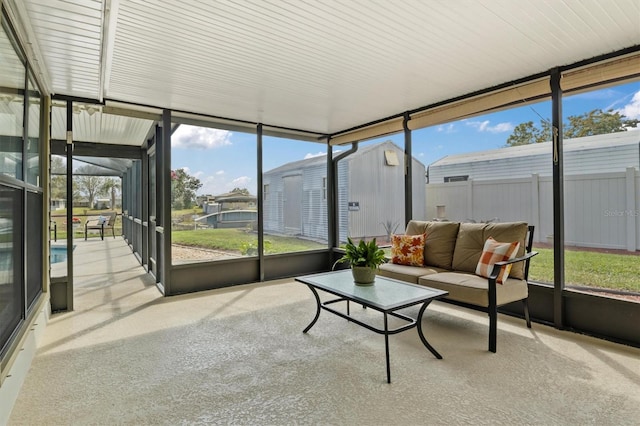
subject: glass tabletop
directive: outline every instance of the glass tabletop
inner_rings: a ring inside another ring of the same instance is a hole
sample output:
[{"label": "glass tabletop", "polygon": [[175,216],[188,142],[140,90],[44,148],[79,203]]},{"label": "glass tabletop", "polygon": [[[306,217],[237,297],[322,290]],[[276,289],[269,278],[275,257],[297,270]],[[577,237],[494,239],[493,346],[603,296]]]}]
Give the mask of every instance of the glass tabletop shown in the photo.
[{"label": "glass tabletop", "polygon": [[416,285],[376,275],[375,283],[367,286],[355,285],[350,269],[338,271],[309,275],[295,278],[298,281],[316,287],[334,294],[346,297],[357,302],[361,302],[385,311],[388,311],[415,304],[447,295],[446,291]]}]

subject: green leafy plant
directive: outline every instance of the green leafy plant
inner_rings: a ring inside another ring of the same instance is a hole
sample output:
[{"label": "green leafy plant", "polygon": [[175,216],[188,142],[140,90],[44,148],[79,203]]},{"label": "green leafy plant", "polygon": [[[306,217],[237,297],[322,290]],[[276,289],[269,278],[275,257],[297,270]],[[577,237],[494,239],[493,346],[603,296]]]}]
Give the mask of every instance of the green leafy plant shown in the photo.
[{"label": "green leafy plant", "polygon": [[392,236],[396,231],[399,225],[399,223],[391,220],[387,220],[384,222],[382,222],[382,224],[385,229],[387,236],[389,242],[391,242],[391,238]]},{"label": "green leafy plant", "polygon": [[[258,249],[257,244],[252,241],[250,242],[242,242],[240,245],[240,251],[242,255],[249,256],[258,256]],[[263,247],[265,254],[269,254],[271,251],[271,241],[267,240],[263,240]]]},{"label": "green leafy plant", "polygon": [[345,254],[333,264],[348,262],[353,266],[365,266],[374,269],[378,267],[381,264],[386,262],[385,253],[377,244],[375,238],[368,243],[363,240],[356,244],[348,237],[348,241],[345,247]]}]

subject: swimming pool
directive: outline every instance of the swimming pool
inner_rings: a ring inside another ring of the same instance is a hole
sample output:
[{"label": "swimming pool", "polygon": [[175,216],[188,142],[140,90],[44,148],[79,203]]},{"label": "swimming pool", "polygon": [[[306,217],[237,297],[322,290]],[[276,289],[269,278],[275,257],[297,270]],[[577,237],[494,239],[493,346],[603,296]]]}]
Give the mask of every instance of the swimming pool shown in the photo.
[{"label": "swimming pool", "polygon": [[[54,246],[52,245],[50,248],[50,263],[52,264],[64,262],[67,260],[67,247],[58,245]],[[74,250],[76,246],[74,244],[73,248]]]}]

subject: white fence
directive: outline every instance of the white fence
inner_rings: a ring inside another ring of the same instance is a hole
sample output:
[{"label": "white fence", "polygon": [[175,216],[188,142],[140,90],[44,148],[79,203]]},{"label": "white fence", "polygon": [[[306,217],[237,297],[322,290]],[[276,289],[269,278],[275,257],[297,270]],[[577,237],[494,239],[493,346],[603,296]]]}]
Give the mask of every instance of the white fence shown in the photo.
[{"label": "white fence", "polygon": [[[564,176],[565,213],[565,241],[567,245],[635,251],[640,249],[640,175],[635,168],[628,168],[623,172]],[[500,222],[513,221],[524,221],[535,226],[535,242],[545,242],[553,233],[553,202],[552,177],[533,175],[529,178],[490,180],[426,184],[426,219],[437,217],[437,206],[445,206],[445,216],[450,221],[485,221],[497,218]]]}]

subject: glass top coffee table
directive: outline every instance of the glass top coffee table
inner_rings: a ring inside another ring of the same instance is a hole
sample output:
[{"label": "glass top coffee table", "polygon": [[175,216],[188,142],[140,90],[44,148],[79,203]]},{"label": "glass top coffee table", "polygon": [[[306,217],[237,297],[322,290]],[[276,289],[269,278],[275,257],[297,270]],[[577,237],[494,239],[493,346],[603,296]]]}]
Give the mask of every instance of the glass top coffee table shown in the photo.
[{"label": "glass top coffee table", "polygon": [[[316,315],[309,325],[302,332],[307,333],[316,323],[322,310],[326,310],[379,334],[384,334],[386,358],[387,382],[391,384],[390,375],[389,348],[389,335],[396,334],[415,327],[422,342],[436,358],[442,359],[441,355],[430,345],[424,336],[422,328],[422,317],[425,310],[432,301],[446,296],[448,292],[408,283],[384,277],[377,276],[373,285],[364,286],[354,284],[351,270],[344,270],[296,277],[296,281],[306,284],[315,296],[317,307]],[[373,309],[382,313],[384,321],[384,328],[378,328],[353,317],[350,313],[349,302],[354,302],[364,307]],[[396,311],[412,306],[422,304],[416,319]],[[402,320],[407,323],[389,330],[388,318],[389,315]],[[339,297],[326,301],[321,301],[317,289]],[[340,302],[346,302],[346,314],[329,306]]]}]

